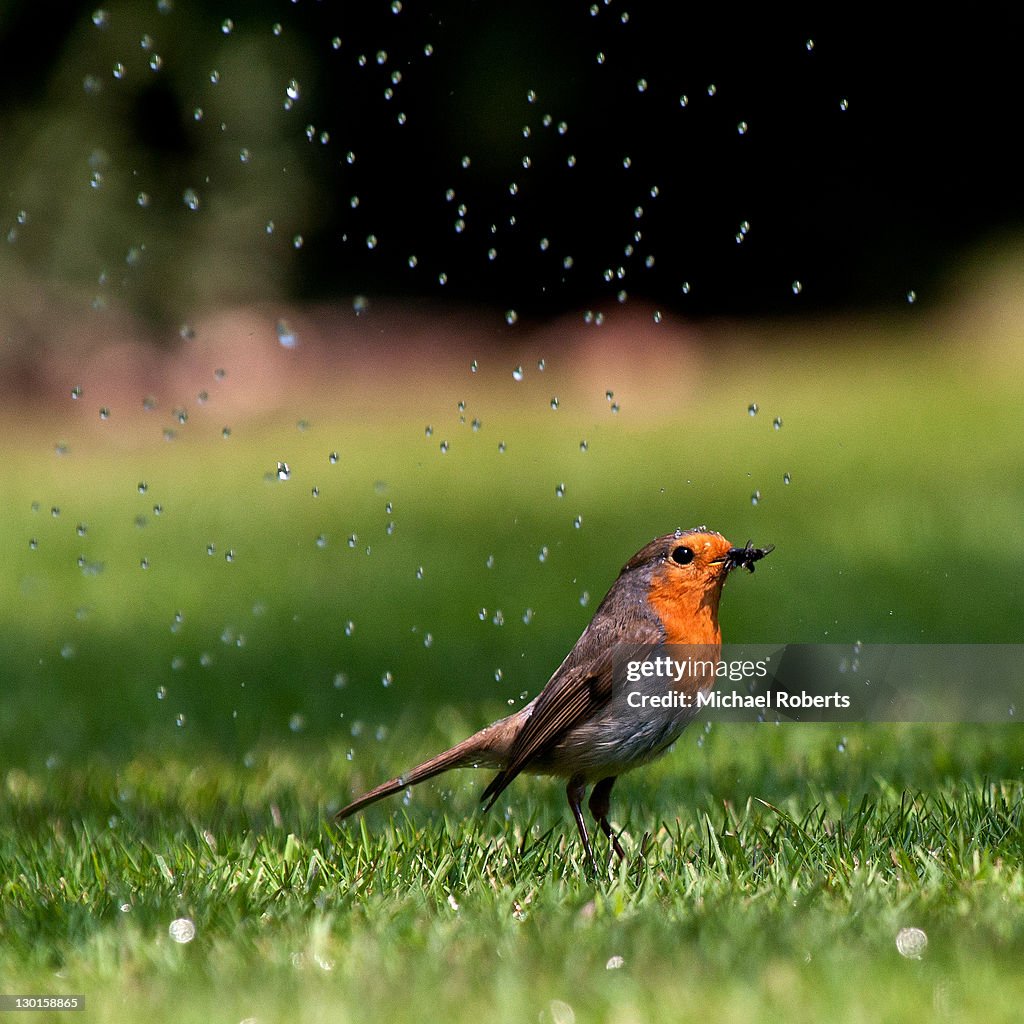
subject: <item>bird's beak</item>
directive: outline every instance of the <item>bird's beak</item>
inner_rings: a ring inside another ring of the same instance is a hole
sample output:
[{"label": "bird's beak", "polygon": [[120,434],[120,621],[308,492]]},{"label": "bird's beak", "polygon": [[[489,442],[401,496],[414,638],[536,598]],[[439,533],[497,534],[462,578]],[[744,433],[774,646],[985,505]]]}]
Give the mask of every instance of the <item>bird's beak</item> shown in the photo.
[{"label": "bird's beak", "polygon": [[724,564],[726,573],[737,568],[745,568],[753,574],[755,568],[754,563],[768,555],[774,549],[774,545],[769,545],[763,548],[754,548],[752,542],[748,540],[747,544],[743,547],[732,547],[722,558],[714,560]]}]

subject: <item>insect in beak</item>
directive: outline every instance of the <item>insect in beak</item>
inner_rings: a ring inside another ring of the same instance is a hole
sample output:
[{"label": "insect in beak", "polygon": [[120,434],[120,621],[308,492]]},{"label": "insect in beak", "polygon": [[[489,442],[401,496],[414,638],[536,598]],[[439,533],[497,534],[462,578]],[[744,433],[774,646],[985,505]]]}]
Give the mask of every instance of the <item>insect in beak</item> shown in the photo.
[{"label": "insect in beak", "polygon": [[745,568],[752,574],[755,570],[754,563],[768,555],[774,549],[774,545],[769,545],[763,548],[755,548],[749,540],[743,548],[731,548],[723,559],[726,565],[726,572],[736,568]]}]

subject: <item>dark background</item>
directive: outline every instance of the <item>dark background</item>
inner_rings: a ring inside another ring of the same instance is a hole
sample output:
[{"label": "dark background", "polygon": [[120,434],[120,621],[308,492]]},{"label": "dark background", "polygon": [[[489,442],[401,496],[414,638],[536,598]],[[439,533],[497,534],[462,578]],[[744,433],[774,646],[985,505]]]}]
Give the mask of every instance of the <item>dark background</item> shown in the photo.
[{"label": "dark background", "polygon": [[[1019,181],[1019,8],[989,5],[957,17],[902,7],[748,11],[728,5],[518,2],[286,3],[15,3],[0,19],[0,79],[5,100],[0,122],[9,185],[0,228],[15,227],[19,209],[30,214],[4,258],[20,273],[99,292],[151,320],[175,322],[194,308],[274,294],[300,301],[366,294],[432,298],[542,316],[641,299],[694,316],[884,307],[935,300],[941,278],[964,252],[1019,228],[1024,210]],[[188,211],[181,197],[192,186],[203,196],[200,211]],[[301,98],[285,111],[285,90],[294,77]],[[97,165],[106,169],[102,189],[86,186]],[[151,196],[143,212],[133,200],[140,186]]]}]

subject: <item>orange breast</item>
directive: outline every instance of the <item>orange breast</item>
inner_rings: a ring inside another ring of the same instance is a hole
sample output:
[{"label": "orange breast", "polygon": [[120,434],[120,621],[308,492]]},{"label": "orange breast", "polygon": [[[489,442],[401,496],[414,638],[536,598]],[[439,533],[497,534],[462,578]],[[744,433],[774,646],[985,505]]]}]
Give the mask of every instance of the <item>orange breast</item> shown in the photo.
[{"label": "orange breast", "polygon": [[683,584],[662,575],[653,578],[648,594],[648,602],[659,617],[665,631],[665,644],[721,644],[721,635],[718,620],[718,606],[721,589],[721,583],[715,583],[708,587],[697,584]]},{"label": "orange breast", "polygon": [[683,678],[672,684],[673,688],[691,694],[709,689],[715,685],[715,666],[719,662],[721,636],[717,615],[721,584],[716,584],[709,587],[682,584],[661,576],[653,579],[648,595],[648,603],[658,615],[664,629],[664,644],[688,645],[687,650],[674,652],[673,657],[682,660],[690,660],[691,669]]}]

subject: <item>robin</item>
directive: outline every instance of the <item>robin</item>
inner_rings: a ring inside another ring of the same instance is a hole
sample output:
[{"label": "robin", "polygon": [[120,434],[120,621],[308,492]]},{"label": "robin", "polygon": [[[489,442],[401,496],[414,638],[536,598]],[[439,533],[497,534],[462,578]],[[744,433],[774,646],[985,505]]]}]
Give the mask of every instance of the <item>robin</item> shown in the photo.
[{"label": "robin", "polygon": [[[623,650],[641,647],[649,652],[665,644],[700,645],[704,657],[717,664],[721,641],[718,608],[722,588],[731,570],[742,567],[754,572],[754,564],[774,548],[734,547],[721,535],[702,526],[656,538],[629,559],[571,651],[536,698],[522,708],[396,778],[384,782],[341,809],[335,817],[343,819],[374,802],[454,768],[475,766],[498,770],[480,797],[488,810],[521,771],[567,778],[567,798],[592,870],[597,875],[597,865],[581,807],[588,785],[593,785],[588,808],[620,859],[626,856],[608,821],[611,789],[620,774],[655,758],[674,742],[696,712],[696,702],[685,697],[714,685],[714,670],[672,685],[682,695],[656,711],[614,681],[616,660]],[[650,677],[644,677],[647,692],[653,692]],[[667,680],[659,679],[662,694]]]}]

